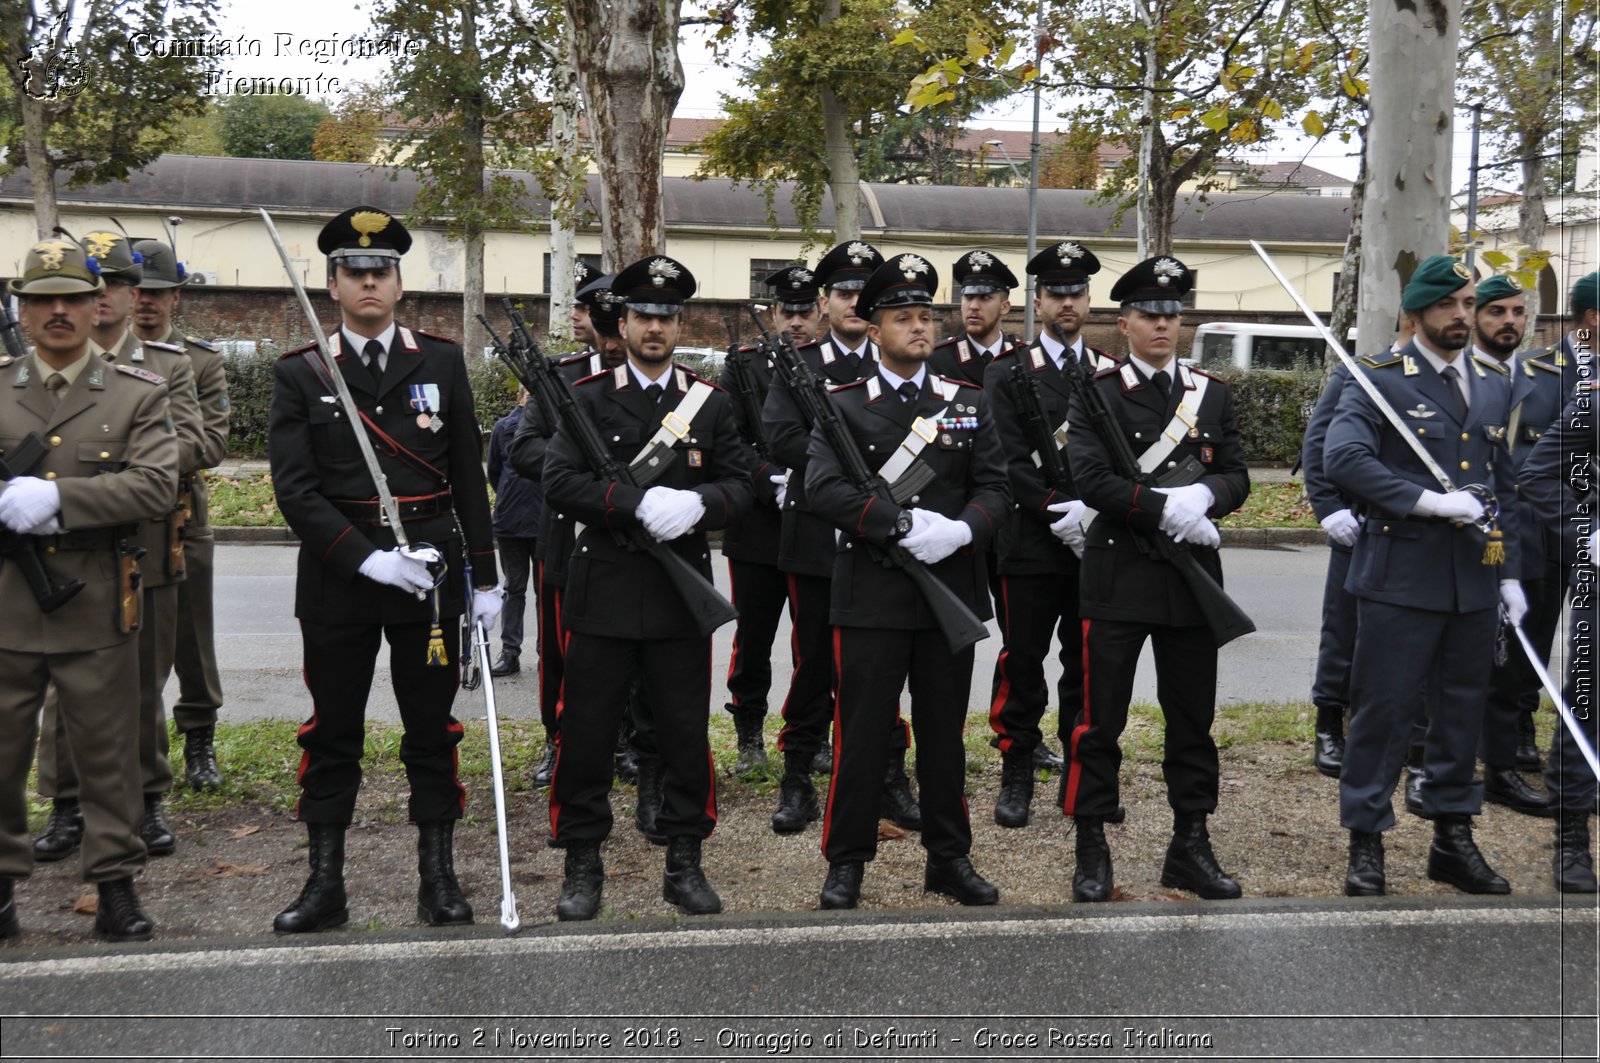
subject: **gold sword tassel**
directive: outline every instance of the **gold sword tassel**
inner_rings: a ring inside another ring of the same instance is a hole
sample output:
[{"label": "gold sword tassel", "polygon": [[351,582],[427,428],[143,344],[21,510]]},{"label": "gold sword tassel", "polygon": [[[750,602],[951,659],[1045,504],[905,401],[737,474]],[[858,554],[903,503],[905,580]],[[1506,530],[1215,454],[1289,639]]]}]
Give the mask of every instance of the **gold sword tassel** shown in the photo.
[{"label": "gold sword tassel", "polygon": [[432,612],[432,619],[426,659],[426,666],[443,667],[448,666],[449,662],[445,648],[439,616],[440,612],[439,588],[435,587],[431,594]]}]

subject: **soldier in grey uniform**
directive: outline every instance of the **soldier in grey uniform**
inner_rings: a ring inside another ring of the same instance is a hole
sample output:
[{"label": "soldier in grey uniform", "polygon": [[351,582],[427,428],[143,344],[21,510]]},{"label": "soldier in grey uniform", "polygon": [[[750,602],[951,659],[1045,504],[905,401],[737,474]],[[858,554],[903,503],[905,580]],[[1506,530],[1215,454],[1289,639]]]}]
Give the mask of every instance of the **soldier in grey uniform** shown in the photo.
[{"label": "soldier in grey uniform", "polygon": [[[0,355],[0,459],[10,462],[28,435],[38,434],[47,454],[30,468],[13,468],[0,496],[0,521],[9,539],[0,573],[0,724],[0,937],[16,936],[20,929],[13,896],[14,882],[31,874],[33,857],[27,834],[26,775],[46,688],[56,688],[68,755],[81,776],[82,877],[98,886],[95,933],[113,940],[149,939],[154,925],[141,908],[132,881],[147,857],[138,829],[140,814],[139,714],[138,569],[129,527],[169,512],[176,493],[178,444],[169,416],[164,378],[141,366],[108,364],[94,356],[90,335],[101,280],[76,242],[55,240],[38,243],[26,255],[22,276],[8,285],[20,297],[21,323],[37,346],[22,360]],[[83,586],[72,598],[45,614],[25,576],[23,550],[34,551],[57,586],[81,579]]]},{"label": "soldier in grey uniform", "polygon": [[[181,545],[181,514],[177,494],[165,513],[140,525],[136,544],[145,551],[141,565],[142,619],[139,635],[140,734],[138,748],[144,798],[140,832],[150,856],[173,853],[177,839],[160,806],[172,783],[163,691],[173,666],[177,628],[177,592],[185,577]],[[104,287],[96,297],[96,321],[90,338],[95,352],[108,361],[144,368],[163,376],[168,384],[171,414],[178,436],[180,473],[198,459],[201,442],[201,421],[191,366],[180,354],[143,345],[130,328],[130,317],[142,275],[142,261],[122,234],[95,231],[82,238],[86,253],[99,270]],[[35,858],[46,861],[63,859],[77,849],[82,832],[78,774],[66,752],[54,692],[45,701],[38,761],[39,792],[52,800],[52,813],[44,832],[34,843]]]},{"label": "soldier in grey uniform", "polygon": [[176,668],[181,688],[171,714],[185,741],[184,758],[188,783],[195,789],[216,789],[223,781],[214,750],[215,723],[224,699],[214,639],[214,569],[215,539],[209,520],[208,491],[204,470],[216,467],[227,455],[230,409],[223,357],[214,344],[176,329],[172,318],[189,275],[170,247],[155,240],[138,240],[134,247],[143,259],[143,274],[134,311],[134,332],[148,349],[170,350],[190,358],[202,419],[201,452],[195,466],[187,466],[180,472],[180,501],[185,513],[182,540],[186,578],[179,586]]},{"label": "soldier in grey uniform", "polygon": [[[1509,893],[1509,886],[1487,863],[1472,839],[1471,818],[1481,810],[1482,788],[1473,776],[1499,610],[1515,625],[1527,611],[1519,581],[1517,507],[1501,503],[1498,529],[1486,527],[1484,493],[1447,489],[1400,436],[1363,388],[1346,388],[1328,431],[1324,457],[1331,482],[1359,504],[1364,518],[1352,555],[1347,587],[1358,600],[1357,631],[1351,675],[1352,711],[1340,781],[1341,824],[1351,832],[1345,892],[1355,897],[1386,893],[1382,832],[1395,825],[1391,800],[1416,716],[1418,690],[1436,691],[1438,710],[1430,713],[1423,742],[1422,811],[1436,826],[1427,875],[1470,893]],[[1401,303],[1417,324],[1416,337],[1397,354],[1363,360],[1363,371],[1441,470],[1508,503],[1515,488],[1505,447],[1511,404],[1510,378],[1498,361],[1463,354],[1470,338],[1475,295],[1470,272],[1460,262],[1439,254],[1421,263],[1404,290]]]}]

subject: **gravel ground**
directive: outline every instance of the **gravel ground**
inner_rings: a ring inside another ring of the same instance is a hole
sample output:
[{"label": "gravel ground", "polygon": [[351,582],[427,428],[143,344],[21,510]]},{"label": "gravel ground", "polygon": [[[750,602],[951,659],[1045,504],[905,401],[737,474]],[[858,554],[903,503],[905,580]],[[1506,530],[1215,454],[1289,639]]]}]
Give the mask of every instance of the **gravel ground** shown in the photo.
[{"label": "gravel ground", "polygon": [[[304,829],[284,810],[234,802],[211,810],[184,809],[171,814],[180,839],[176,855],[152,860],[137,884],[161,942],[241,939],[270,933],[272,916],[296,897],[305,877]],[[1339,895],[1342,889],[1346,837],[1337,825],[1337,784],[1311,770],[1307,741],[1262,741],[1223,749],[1221,807],[1210,823],[1218,859],[1252,897]],[[719,827],[704,847],[704,868],[730,913],[813,910],[827,866],[819,852],[820,824],[785,838],[768,828],[777,790],[771,778],[735,779],[724,763],[718,779]],[[1029,828],[1009,831],[993,824],[992,811],[999,784],[998,756],[985,749],[969,755],[968,795],[974,826],[974,864],[998,888],[1007,907],[1071,903],[1072,829],[1054,805],[1057,779],[1039,782]],[[342,933],[415,926],[414,830],[405,822],[404,781],[396,772],[368,772],[348,844],[347,877],[352,922]],[[1108,827],[1119,900],[1192,900],[1192,896],[1163,889],[1157,879],[1172,823],[1156,763],[1130,757],[1122,769],[1126,824]],[[660,897],[664,849],[649,845],[632,826],[635,791],[619,784],[611,798],[618,825],[603,850],[607,875],[601,920],[682,918]],[[548,797],[519,783],[508,797],[513,883],[524,927],[549,924],[562,876],[562,853],[543,844],[548,830]],[[93,890],[79,883],[77,859],[38,866],[33,877],[16,888],[24,949],[91,942]],[[1480,847],[1518,896],[1551,896],[1551,824],[1487,805],[1475,828]],[[922,851],[916,836],[882,823],[878,859],[866,869],[862,908],[935,908],[954,903],[921,891]],[[492,800],[486,787],[472,795],[472,816],[457,829],[457,869],[481,925],[498,922],[500,887]],[[1386,836],[1390,893],[1410,897],[1455,892],[1425,878],[1430,825],[1404,812],[1396,796],[1398,826]]]}]

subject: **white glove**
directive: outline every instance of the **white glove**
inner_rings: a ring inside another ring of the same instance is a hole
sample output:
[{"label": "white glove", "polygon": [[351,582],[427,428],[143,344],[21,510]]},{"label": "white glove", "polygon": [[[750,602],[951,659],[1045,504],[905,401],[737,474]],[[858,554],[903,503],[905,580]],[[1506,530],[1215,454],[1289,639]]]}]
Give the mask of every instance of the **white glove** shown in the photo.
[{"label": "white glove", "polygon": [[1359,534],[1360,524],[1350,509],[1340,509],[1321,520],[1321,524],[1331,540],[1338,545],[1344,547],[1352,547]]},{"label": "white glove", "polygon": [[375,551],[364,560],[359,569],[360,574],[378,583],[395,587],[408,592],[420,595],[432,589],[435,583],[432,573],[428,570],[427,562],[415,554],[439,556],[436,551],[425,549],[407,554],[399,548],[389,550]]},{"label": "white glove", "polygon": [[1470,492],[1458,491],[1444,493],[1425,489],[1413,508],[1413,513],[1420,516],[1446,519],[1459,524],[1475,523],[1482,518],[1484,511],[1483,503]]},{"label": "white glove", "polygon": [[637,515],[648,533],[660,542],[667,542],[686,534],[703,518],[705,510],[703,501],[696,492],[657,486],[648,489],[637,511]]},{"label": "white glove", "polygon": [[481,623],[486,633],[492,631],[503,608],[504,598],[504,589],[498,586],[487,590],[474,589],[472,593],[471,611],[474,625]]},{"label": "white glove", "polygon": [[58,534],[64,529],[57,514],[52,514],[40,524],[29,530],[25,534],[37,536],[49,536]]},{"label": "white glove", "polygon": [[777,507],[781,509],[785,503],[787,495],[787,488],[791,474],[791,470],[787,470],[781,474],[774,474],[769,477],[770,481],[777,486],[775,498]]},{"label": "white glove", "polygon": [[[936,512],[913,508],[913,531],[901,541],[901,545],[915,558],[925,564],[931,565],[941,561],[972,541],[971,528],[963,522],[951,519]],[[923,523],[918,527],[919,514]]]},{"label": "white glove", "polygon": [[1206,513],[1214,503],[1214,495],[1205,484],[1191,484],[1182,487],[1172,488],[1154,488],[1156,492],[1163,494],[1167,499],[1161,514],[1159,526],[1160,530],[1180,542],[1192,537],[1198,524],[1208,523]]},{"label": "white glove", "polygon": [[1209,520],[1203,519],[1184,533],[1184,538],[1176,540],[1188,542],[1199,546],[1211,548],[1219,548],[1221,543],[1220,532],[1216,525]]},{"label": "white glove", "polygon": [[1499,596],[1503,613],[1508,624],[1514,627],[1520,625],[1528,610],[1527,600],[1518,580],[1510,579],[1499,582]]},{"label": "white glove", "polygon": [[1046,507],[1050,512],[1062,514],[1061,518],[1050,525],[1050,531],[1058,540],[1068,546],[1080,560],[1083,556],[1086,532],[1082,525],[1082,519],[1088,508],[1084,502],[1076,500],[1052,504]]},{"label": "white glove", "polygon": [[0,494],[0,521],[13,531],[22,534],[40,534],[32,531],[53,517],[60,509],[59,487],[52,481],[30,476],[19,476],[10,480]]}]

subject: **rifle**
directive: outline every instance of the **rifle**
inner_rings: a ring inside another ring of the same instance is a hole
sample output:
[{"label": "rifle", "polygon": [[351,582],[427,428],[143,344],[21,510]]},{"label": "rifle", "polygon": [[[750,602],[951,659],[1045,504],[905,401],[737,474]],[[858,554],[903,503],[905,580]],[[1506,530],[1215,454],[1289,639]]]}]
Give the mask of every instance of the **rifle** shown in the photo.
[{"label": "rifle", "polygon": [[[10,559],[18,563],[42,613],[50,613],[74,597],[85,585],[83,580],[75,579],[59,587],[54,584],[40,554],[38,537],[22,535],[0,525],[0,559]],[[11,452],[7,460],[0,459],[0,482],[30,473],[49,451],[38,432],[30,432]]]},{"label": "rifle", "polygon": [[21,341],[19,324],[12,314],[9,296],[0,296],[0,338],[3,342],[6,351],[14,360],[25,357],[26,351]]},{"label": "rifle", "polygon": [[[768,353],[785,385],[796,398],[809,424],[822,432],[839,460],[847,481],[858,490],[876,496],[900,508],[935,478],[932,468],[918,460],[893,484],[886,483],[868,467],[857,443],[841,419],[827,386],[798,352],[788,334],[765,330],[752,307],[750,311],[762,336],[758,350]],[[943,581],[896,542],[885,545],[863,544],[877,563],[904,571],[924,597],[953,654],[962,652],[989,635],[986,626]]]},{"label": "rifle", "polygon": [[[1164,533],[1146,534],[1129,528],[1135,543],[1144,554],[1173,564],[1196,601],[1217,648],[1256,630],[1254,623],[1199,564],[1190,550]],[[1192,455],[1176,468],[1160,477],[1151,476],[1142,470],[1113,411],[1107,406],[1094,381],[1094,369],[1086,363],[1079,366],[1068,366],[1065,373],[1069,386],[1082,403],[1090,419],[1090,427],[1107,449],[1113,471],[1121,477],[1148,487],[1169,487],[1182,486],[1198,481],[1204,469]]]},{"label": "rifle", "polygon": [[729,388],[739,405],[744,419],[743,434],[764,462],[773,462],[770,443],[762,427],[762,400],[751,362],[752,351],[742,350],[732,317],[724,317],[730,340],[725,366]]},{"label": "rifle", "polygon": [[[521,384],[537,397],[541,411],[552,410],[552,425],[559,423],[593,473],[603,481],[646,488],[668,468],[677,455],[670,448],[656,443],[626,467],[619,464],[559,373],[534,340],[523,317],[509,298],[501,301],[513,327],[511,344],[496,344],[496,354],[503,359]],[[694,618],[698,634],[703,637],[738,617],[736,609],[701,572],[670,547],[641,529],[614,533],[620,545],[649,554],[662,568]]]}]

